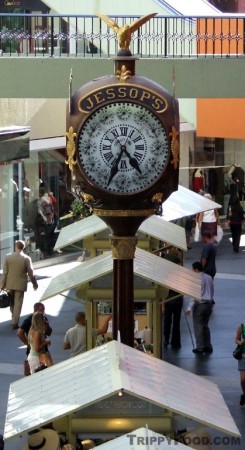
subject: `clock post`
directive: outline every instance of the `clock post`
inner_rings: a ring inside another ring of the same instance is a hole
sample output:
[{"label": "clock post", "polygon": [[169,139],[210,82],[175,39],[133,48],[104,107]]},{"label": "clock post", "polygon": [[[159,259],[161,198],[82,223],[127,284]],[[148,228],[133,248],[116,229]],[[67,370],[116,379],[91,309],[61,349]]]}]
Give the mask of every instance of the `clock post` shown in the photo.
[{"label": "clock post", "polygon": [[[70,170],[67,177],[68,188],[88,203],[93,210],[109,227],[113,261],[113,305],[112,309],[113,329],[113,339],[117,339],[119,331],[121,341],[130,346],[134,346],[134,271],[133,264],[137,238],[137,231],[142,222],[151,215],[160,213],[162,202],[166,200],[170,194],[178,188],[179,140],[179,124],[178,101],[161,86],[149,79],[135,74],[135,58],[130,54],[128,28],[130,28],[130,34],[147,20],[155,15],[153,14],[139,19],[132,24],[118,31],[120,49],[115,59],[114,74],[105,78],[100,78],[87,83],[74,93],[70,100],[67,115],[67,157],[66,162]],[[98,16],[105,20],[112,27],[112,21],[105,16]]]},{"label": "clock post", "polygon": [[111,236],[113,264],[113,337],[115,340],[119,330],[120,332],[120,340],[130,346],[133,346],[134,340],[134,279],[133,260],[137,241],[137,237],[122,236],[124,237]]}]

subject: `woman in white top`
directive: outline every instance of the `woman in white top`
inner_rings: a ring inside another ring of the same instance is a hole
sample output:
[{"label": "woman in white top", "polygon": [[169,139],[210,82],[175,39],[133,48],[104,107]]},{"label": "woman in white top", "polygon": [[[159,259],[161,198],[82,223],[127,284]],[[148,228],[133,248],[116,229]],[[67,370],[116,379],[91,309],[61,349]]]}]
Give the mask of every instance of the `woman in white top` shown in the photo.
[{"label": "woman in white top", "polygon": [[[198,221],[201,234],[201,235],[206,232],[210,232],[213,236],[217,236],[217,225],[220,225],[220,220],[219,215],[217,209],[214,209],[202,212],[198,215],[196,220]],[[205,197],[209,199],[212,200],[212,196],[209,194],[204,194],[204,198]]]}]

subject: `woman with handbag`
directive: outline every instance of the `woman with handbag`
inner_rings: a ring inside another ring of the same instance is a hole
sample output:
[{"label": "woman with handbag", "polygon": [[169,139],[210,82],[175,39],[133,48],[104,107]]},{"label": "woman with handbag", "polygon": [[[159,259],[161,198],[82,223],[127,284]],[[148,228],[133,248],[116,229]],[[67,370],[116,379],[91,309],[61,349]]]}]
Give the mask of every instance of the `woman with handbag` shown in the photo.
[{"label": "woman with handbag", "polygon": [[238,325],[235,341],[237,345],[241,345],[243,346],[242,353],[242,358],[238,360],[238,370],[240,373],[240,384],[242,389],[242,393],[240,399],[240,404],[241,406],[245,405],[245,324]]},{"label": "woman with handbag", "polygon": [[50,339],[45,339],[45,320],[44,316],[42,312],[37,312],[33,314],[31,327],[28,336],[28,341],[30,348],[30,352],[28,356],[28,360],[30,368],[31,375],[35,373],[35,369],[40,365],[40,357],[45,350],[46,346],[51,344]]}]

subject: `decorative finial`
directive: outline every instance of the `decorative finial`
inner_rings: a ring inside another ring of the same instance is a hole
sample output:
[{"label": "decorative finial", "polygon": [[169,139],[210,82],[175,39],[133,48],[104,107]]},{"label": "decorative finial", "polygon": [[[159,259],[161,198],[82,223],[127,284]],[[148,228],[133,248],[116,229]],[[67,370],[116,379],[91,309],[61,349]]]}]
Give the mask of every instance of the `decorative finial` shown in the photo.
[{"label": "decorative finial", "polygon": [[75,140],[78,134],[74,133],[73,127],[69,127],[69,131],[67,133],[66,131],[67,142],[66,151],[67,149],[67,153],[68,159],[64,161],[69,167],[70,170],[73,171],[74,167],[77,163],[77,162],[78,161],[74,160],[75,150]]},{"label": "decorative finial", "polygon": [[126,24],[120,27],[116,22],[107,16],[97,13],[95,15],[105,22],[109,27],[113,29],[117,36],[118,41],[120,49],[117,56],[123,55],[121,56],[132,56],[129,48],[131,40],[131,35],[145,23],[155,16],[157,13],[148,14],[136,20],[131,24]]},{"label": "decorative finial", "polygon": [[116,75],[117,79],[121,80],[120,81],[120,82],[124,82],[130,78],[131,76],[131,71],[126,69],[128,68],[124,65],[122,65],[121,69],[117,70]]},{"label": "decorative finial", "polygon": [[169,136],[172,138],[171,143],[171,150],[173,158],[171,162],[172,165],[173,163],[174,169],[176,169],[178,168],[179,160],[179,138],[178,140],[179,134],[174,126],[172,126],[172,132],[169,133]]}]

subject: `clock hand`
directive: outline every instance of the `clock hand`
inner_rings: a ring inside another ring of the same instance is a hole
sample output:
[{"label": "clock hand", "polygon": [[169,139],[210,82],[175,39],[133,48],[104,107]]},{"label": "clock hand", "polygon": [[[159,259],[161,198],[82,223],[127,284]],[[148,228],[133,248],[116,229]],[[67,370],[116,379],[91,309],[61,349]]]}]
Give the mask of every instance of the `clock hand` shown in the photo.
[{"label": "clock hand", "polygon": [[121,148],[121,149],[119,154],[115,160],[114,161],[111,168],[109,179],[107,183],[107,185],[108,187],[114,177],[117,173],[119,169],[118,170],[118,165],[122,157],[123,152],[124,150],[122,145]]},{"label": "clock hand", "polygon": [[139,166],[137,159],[131,156],[129,152],[126,150],[125,146],[123,146],[124,148],[123,150],[126,155],[129,159],[129,162],[131,166],[132,167],[137,170],[141,175],[142,173],[142,172]]}]

